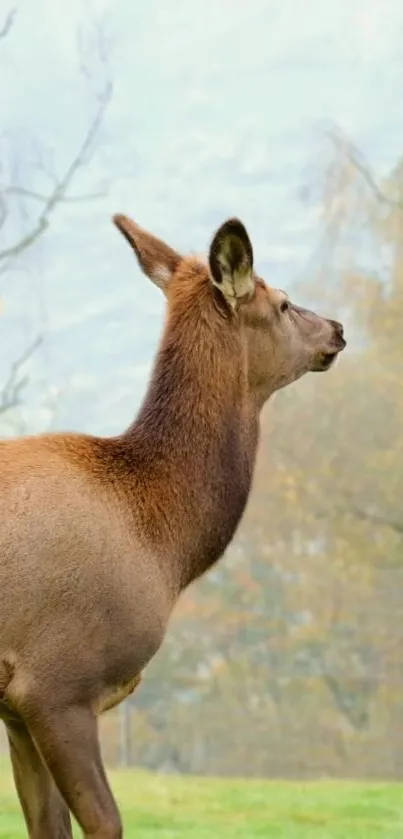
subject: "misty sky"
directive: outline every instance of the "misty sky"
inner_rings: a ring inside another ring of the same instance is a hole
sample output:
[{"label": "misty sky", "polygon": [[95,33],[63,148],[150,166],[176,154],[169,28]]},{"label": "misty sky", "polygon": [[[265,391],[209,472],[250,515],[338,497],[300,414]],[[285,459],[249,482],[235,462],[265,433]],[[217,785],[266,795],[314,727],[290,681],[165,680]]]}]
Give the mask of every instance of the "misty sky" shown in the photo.
[{"label": "misty sky", "polygon": [[[50,415],[43,408],[43,394],[61,388],[54,425],[108,433],[119,430],[131,417],[141,397],[161,326],[163,304],[156,290],[141,277],[128,247],[109,222],[112,212],[125,211],[178,248],[204,251],[215,226],[236,213],[246,222],[254,242],[257,266],[270,283],[288,287],[305,274],[319,237],[316,187],[324,161],[323,129],[329,121],[339,124],[363,149],[377,170],[384,173],[403,149],[403,109],[401,105],[403,6],[398,0],[343,0],[335,3],[324,0],[203,0],[172,0],[168,2],[129,0],[69,0],[69,4],[42,0],[20,0],[13,30],[0,44],[1,180],[45,191],[51,183],[37,160],[61,174],[78,148],[95,108],[95,97],[107,75],[114,83],[114,93],[93,158],[74,183],[72,194],[102,190],[106,197],[94,202],[59,208],[46,237],[0,278],[0,293],[4,302],[0,351],[0,372],[4,375],[8,366],[38,329],[45,331],[46,341],[33,367],[27,417],[33,429],[46,427]],[[32,204],[14,208],[1,234],[3,248],[29,227]],[[98,26],[108,53],[107,67],[99,62],[93,23]],[[78,42],[91,79],[79,71]],[[0,0],[0,20],[4,19],[11,4]],[[301,201],[301,189],[312,187],[308,204]]]}]

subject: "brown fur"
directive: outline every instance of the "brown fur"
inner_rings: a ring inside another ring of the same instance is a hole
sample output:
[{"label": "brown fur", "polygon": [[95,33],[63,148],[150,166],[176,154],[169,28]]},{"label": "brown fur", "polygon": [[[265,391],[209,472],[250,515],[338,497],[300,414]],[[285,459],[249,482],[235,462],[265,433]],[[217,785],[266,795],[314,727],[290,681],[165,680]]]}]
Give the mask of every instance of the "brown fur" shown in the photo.
[{"label": "brown fur", "polygon": [[341,325],[290,305],[284,293],[268,287],[254,275],[252,246],[244,228],[236,219],[224,224],[213,239],[208,267],[195,258],[184,258],[123,216],[114,221],[132,245],[142,268],[167,296],[166,323],[146,397],[134,424],[120,436],[105,438],[76,434],[53,434],[2,442],[0,448],[0,713],[7,725],[14,758],[17,786],[31,839],[72,836],[66,804],[89,838],[117,839],[121,834],[120,819],[106,779],[99,751],[96,716],[126,698],[138,684],[143,670],[162,644],[169,618],[181,591],[220,558],[235,532],[248,500],[256,455],[260,409],[272,393],[310,370],[327,369],[344,344]]}]

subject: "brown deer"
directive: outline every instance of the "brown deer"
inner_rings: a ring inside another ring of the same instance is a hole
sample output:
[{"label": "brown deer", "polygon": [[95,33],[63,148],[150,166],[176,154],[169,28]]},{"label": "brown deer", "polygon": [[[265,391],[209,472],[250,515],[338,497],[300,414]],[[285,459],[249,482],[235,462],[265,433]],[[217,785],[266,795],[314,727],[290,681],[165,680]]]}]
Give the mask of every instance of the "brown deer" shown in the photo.
[{"label": "brown deer", "polygon": [[170,615],[181,592],[222,556],[240,521],[250,492],[259,434],[259,412],[271,394],[310,371],[327,371],[345,345],[342,325],[292,304],[285,293],[270,287],[254,274],[252,245],[242,222],[233,218],[222,225],[212,239],[208,261],[183,256],[121,214],[113,220],[133,248],[143,272],[165,293],[167,304],[166,322],[146,396],[135,421],[123,434],[107,438],[60,432],[0,443],[0,715],[7,728],[15,782],[31,839],[65,839],[72,836],[70,817],[72,812],[87,839],[117,839],[122,836],[121,820],[101,761],[96,717],[128,696],[164,639]]}]

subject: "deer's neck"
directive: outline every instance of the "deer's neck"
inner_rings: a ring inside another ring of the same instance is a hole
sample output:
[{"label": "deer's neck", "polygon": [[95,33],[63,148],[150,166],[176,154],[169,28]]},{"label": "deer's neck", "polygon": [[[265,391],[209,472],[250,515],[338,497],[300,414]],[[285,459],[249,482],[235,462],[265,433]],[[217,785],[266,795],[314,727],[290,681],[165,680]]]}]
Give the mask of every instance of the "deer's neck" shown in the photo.
[{"label": "deer's neck", "polygon": [[236,348],[229,342],[227,347],[194,347],[188,356],[168,341],[160,351],[145,401],[135,422],[124,436],[125,445],[132,456],[134,484],[133,503],[141,488],[144,501],[141,513],[141,526],[146,537],[162,555],[162,561],[167,562],[175,585],[181,590],[219,559],[232,538],[245,508],[251,486],[258,438],[258,415],[248,402],[243,370],[233,373],[234,359],[227,354]]}]

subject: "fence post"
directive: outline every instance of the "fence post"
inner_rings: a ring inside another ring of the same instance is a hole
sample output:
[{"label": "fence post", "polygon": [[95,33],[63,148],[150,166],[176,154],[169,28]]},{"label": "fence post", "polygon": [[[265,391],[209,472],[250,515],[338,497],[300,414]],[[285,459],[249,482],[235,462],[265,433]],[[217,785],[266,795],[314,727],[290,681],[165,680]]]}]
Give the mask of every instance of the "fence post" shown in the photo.
[{"label": "fence post", "polygon": [[130,766],[131,760],[131,709],[129,701],[126,700],[120,704],[119,709],[120,730],[119,747],[119,759],[120,765],[126,767]]}]

